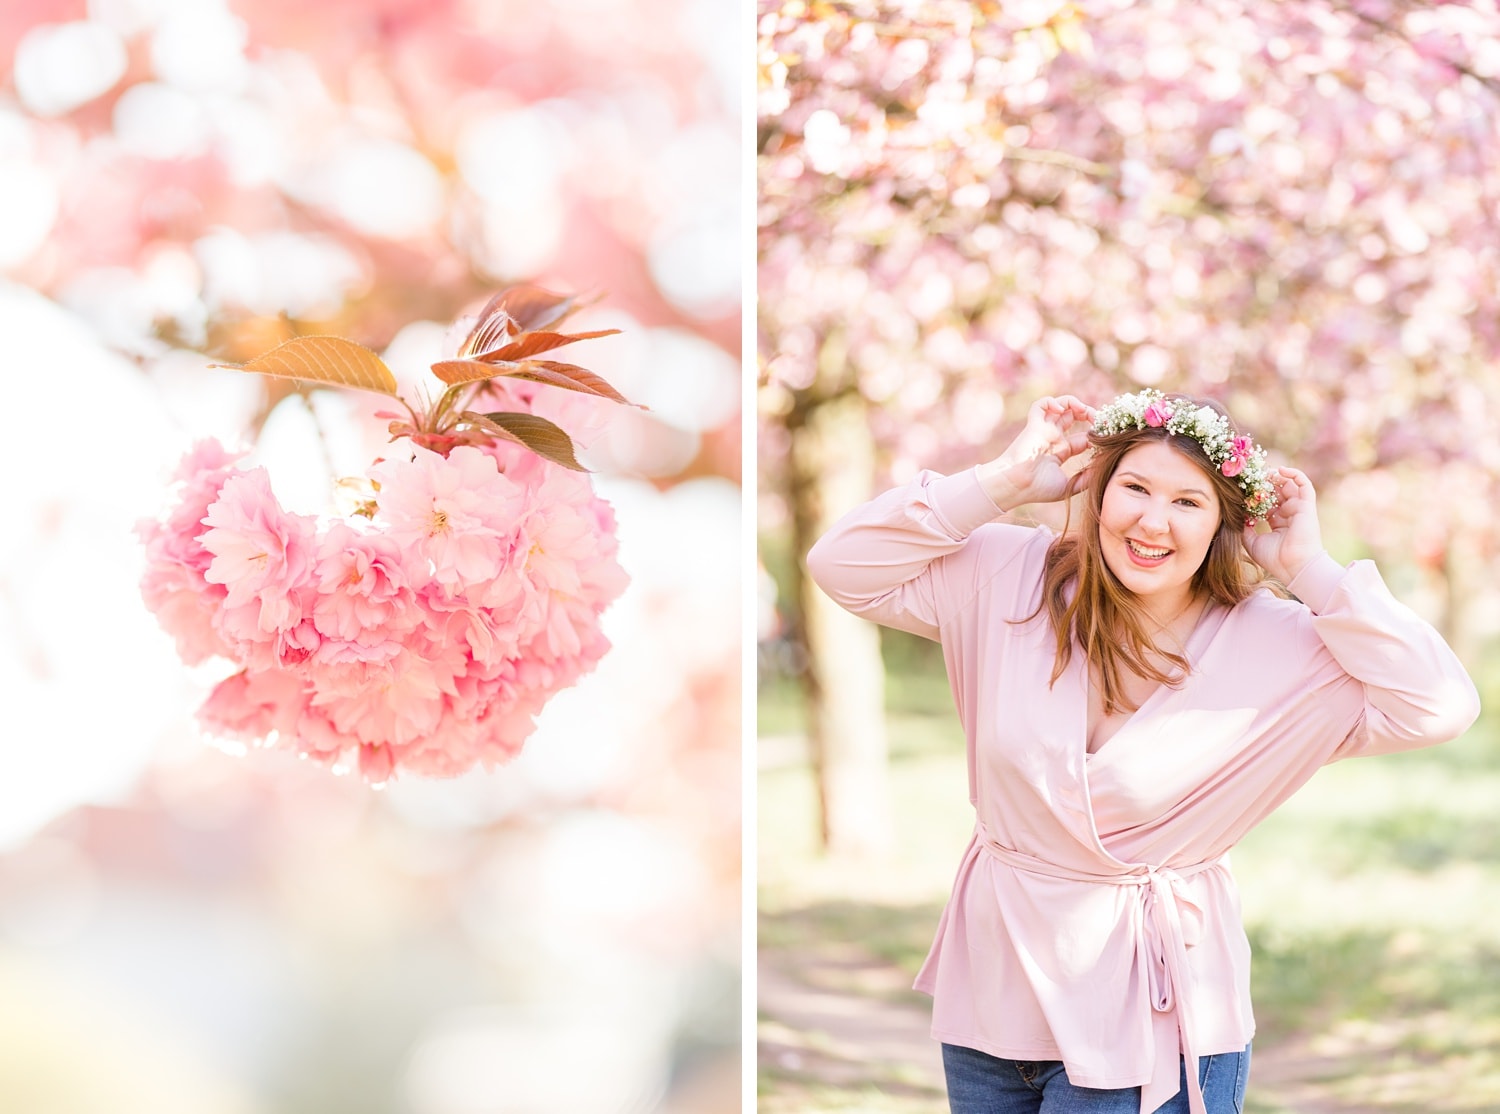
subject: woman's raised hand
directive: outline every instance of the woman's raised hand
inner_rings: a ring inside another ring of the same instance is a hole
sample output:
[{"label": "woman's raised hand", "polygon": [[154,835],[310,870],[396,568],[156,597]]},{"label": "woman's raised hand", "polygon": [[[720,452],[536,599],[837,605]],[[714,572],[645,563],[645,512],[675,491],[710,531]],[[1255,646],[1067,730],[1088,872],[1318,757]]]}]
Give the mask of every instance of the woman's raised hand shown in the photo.
[{"label": "woman's raised hand", "polygon": [[1066,498],[1077,485],[1062,467],[1068,460],[1088,448],[1087,434],[1092,427],[1094,410],[1074,397],[1065,395],[1038,399],[1029,409],[1025,427],[1013,442],[996,458],[979,466],[976,472],[981,485],[998,507],[1007,511],[1028,503],[1049,502]]},{"label": "woman's raised hand", "polygon": [[1257,533],[1253,524],[1247,527],[1243,538],[1251,559],[1284,584],[1288,584],[1313,560],[1324,552],[1314,487],[1306,474],[1296,468],[1282,467],[1270,470],[1269,477],[1276,489],[1278,504],[1265,519],[1270,532]]}]

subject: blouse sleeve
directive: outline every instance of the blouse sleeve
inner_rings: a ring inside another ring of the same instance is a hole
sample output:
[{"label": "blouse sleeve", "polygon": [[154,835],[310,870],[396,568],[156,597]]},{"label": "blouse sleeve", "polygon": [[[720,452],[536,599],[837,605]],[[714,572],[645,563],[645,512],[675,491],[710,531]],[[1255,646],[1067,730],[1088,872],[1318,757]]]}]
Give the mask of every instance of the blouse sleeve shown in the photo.
[{"label": "blouse sleeve", "polygon": [[1342,671],[1364,687],[1364,707],[1359,722],[1329,760],[1414,749],[1444,742],[1460,736],[1479,716],[1478,692],[1464,667],[1436,630],[1391,595],[1372,561],[1357,561],[1345,568],[1324,554],[1300,572],[1288,587],[1310,609],[1312,630]]},{"label": "blouse sleeve", "polygon": [[911,483],[887,493],[845,515],[810,549],[805,562],[810,577],[836,602],[854,614],[937,641],[944,620],[976,594],[982,583],[997,574],[1034,534],[1033,529],[1007,524],[986,525],[1003,513],[983,490],[973,469],[947,477],[925,470]]}]

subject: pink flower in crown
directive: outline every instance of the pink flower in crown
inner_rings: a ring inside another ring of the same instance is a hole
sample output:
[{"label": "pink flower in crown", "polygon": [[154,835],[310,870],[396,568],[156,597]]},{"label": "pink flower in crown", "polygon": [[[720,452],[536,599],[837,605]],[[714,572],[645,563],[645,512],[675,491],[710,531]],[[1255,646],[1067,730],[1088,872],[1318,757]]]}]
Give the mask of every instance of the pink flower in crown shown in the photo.
[{"label": "pink flower in crown", "polygon": [[1241,474],[1252,448],[1249,438],[1236,436],[1231,443],[1230,454],[1220,467],[1221,473],[1228,478],[1232,478]]},{"label": "pink flower in crown", "polygon": [[1165,425],[1172,415],[1172,409],[1166,401],[1156,401],[1148,405],[1143,414],[1143,420],[1147,426],[1157,428]]},{"label": "pink flower in crown", "polygon": [[452,592],[494,580],[503,570],[513,544],[513,523],[523,504],[523,489],[498,471],[494,458],[473,446],[458,446],[447,457],[413,444],[410,459],[385,459],[367,472],[378,486],[379,517],[388,525],[389,536],[421,562],[430,566],[430,577]]},{"label": "pink flower in crown", "polygon": [[209,527],[199,539],[213,557],[204,578],[227,588],[220,626],[230,637],[250,641],[263,641],[299,625],[304,615],[303,587],[308,587],[315,553],[315,522],[308,517],[286,513],[276,502],[264,467],[230,477],[202,521]]}]

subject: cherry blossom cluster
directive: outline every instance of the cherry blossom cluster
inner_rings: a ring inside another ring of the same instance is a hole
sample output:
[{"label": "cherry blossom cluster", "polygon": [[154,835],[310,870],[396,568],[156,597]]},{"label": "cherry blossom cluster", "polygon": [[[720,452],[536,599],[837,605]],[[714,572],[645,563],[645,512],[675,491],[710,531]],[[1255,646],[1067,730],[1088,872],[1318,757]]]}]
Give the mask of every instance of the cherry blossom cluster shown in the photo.
[{"label": "cherry blossom cluster", "polygon": [[216,440],[198,443],[178,467],[176,500],[163,517],[140,525],[148,559],[142,595],[190,666],[218,656],[240,667],[215,687],[198,713],[208,734],[249,744],[282,746],[380,784],[400,772],[449,777],[517,755],[547,700],[593,668],[608,647],[599,616],[624,588],[612,511],[594,492],[588,478],[508,442],[455,446],[445,455],[401,438],[366,471],[370,497],[348,516],[321,519],[286,511],[277,501],[264,467],[243,468]]}]

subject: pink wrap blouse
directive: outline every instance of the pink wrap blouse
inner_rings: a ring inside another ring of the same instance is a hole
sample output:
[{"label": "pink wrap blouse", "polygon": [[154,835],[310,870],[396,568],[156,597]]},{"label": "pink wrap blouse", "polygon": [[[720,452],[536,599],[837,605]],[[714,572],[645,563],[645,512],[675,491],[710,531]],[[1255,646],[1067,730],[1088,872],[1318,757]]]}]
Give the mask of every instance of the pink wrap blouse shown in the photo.
[{"label": "pink wrap blouse", "polygon": [[1249,949],[1227,851],[1330,760],[1428,746],[1459,736],[1478,716],[1478,696],[1467,673],[1436,631],[1390,595],[1373,563],[1315,559],[1289,586],[1300,602],[1260,590],[1236,607],[1210,606],[1185,644],[1190,673],[1178,686],[1158,688],[1095,755],[1086,750],[1089,673],[1080,651],[1054,685],[1055,642],[1046,614],[1025,623],[1041,602],[1042,569],[1052,532],[992,521],[1001,515],[971,471],[945,477],[930,473],[847,514],[807,555],[809,574],[840,605],[874,621],[940,641],[967,748],[969,788],[977,823],[916,987],[933,995],[933,1037],[1009,1059],[1062,1061],[1076,1086],[1142,1089],[1141,1114],[1155,1110],[1179,1091],[1179,1056],[1187,1056],[1190,1108],[1203,1114],[1195,1057],[1243,1049],[1255,1032],[1249,994]]}]

